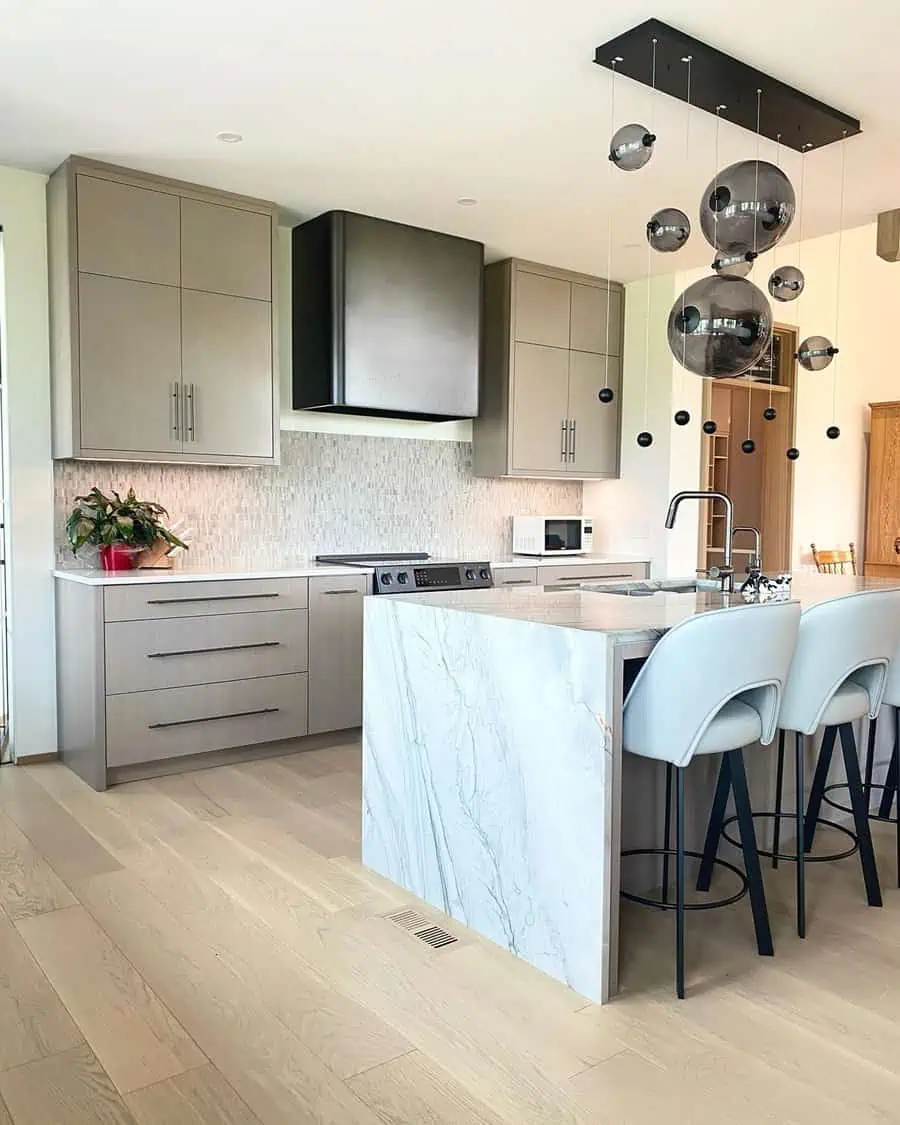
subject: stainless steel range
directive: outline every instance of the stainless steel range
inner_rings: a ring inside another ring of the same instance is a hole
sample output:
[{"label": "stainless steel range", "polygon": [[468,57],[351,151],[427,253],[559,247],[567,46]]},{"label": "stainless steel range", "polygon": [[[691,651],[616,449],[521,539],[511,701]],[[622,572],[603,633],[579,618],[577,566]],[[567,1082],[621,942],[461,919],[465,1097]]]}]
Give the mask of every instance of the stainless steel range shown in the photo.
[{"label": "stainless steel range", "polygon": [[486,561],[479,562],[436,559],[426,553],[383,554],[317,555],[316,562],[338,565],[354,566],[374,570],[373,594],[395,594],[449,590],[461,590],[493,587],[493,579],[490,563]]}]

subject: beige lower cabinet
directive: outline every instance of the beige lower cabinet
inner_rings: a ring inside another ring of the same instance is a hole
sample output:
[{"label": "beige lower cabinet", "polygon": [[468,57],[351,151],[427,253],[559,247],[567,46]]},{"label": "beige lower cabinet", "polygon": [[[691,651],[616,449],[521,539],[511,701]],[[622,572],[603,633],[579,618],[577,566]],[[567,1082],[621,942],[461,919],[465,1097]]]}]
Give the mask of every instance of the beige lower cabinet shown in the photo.
[{"label": "beige lower cabinet", "polygon": [[361,721],[362,607],[368,576],[352,576],[94,585],[58,578],[56,584],[59,745],[62,760],[98,790],[122,777],[154,774],[164,762],[215,751],[256,746],[359,725]]},{"label": "beige lower cabinet", "polygon": [[370,580],[366,575],[333,578],[317,577],[309,579],[309,734],[361,726],[362,717],[363,599],[368,589]]}]

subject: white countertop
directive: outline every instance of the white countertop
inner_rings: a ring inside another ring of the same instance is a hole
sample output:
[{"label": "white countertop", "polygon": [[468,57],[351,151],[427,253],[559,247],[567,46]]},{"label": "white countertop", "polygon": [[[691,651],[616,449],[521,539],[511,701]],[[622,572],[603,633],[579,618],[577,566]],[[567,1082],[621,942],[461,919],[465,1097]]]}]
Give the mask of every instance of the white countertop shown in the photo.
[{"label": "white countertop", "polygon": [[507,555],[491,559],[491,566],[497,568],[530,568],[542,566],[578,566],[632,564],[650,562],[649,556],[635,555],[623,553],[595,553],[593,554],[568,554],[564,555],[554,554],[539,556]]},{"label": "white countertop", "polygon": [[[53,571],[54,577],[69,581],[92,585],[123,585],[165,581],[172,582],[352,575],[366,572],[365,568],[316,563],[313,559],[286,560],[282,565],[259,566],[245,560],[237,560],[227,567],[204,568],[187,564],[177,564],[171,569],[148,569],[107,572],[97,569],[57,569]],[[501,568],[551,566],[582,566],[642,562],[648,562],[644,557],[619,554],[592,554],[537,557],[510,555],[491,560],[491,566]]]},{"label": "white countertop", "polygon": [[178,582],[281,578],[321,576],[328,577],[367,574],[366,568],[317,563],[313,560],[302,559],[276,566],[261,567],[236,560],[229,568],[218,567],[214,569],[185,565],[177,565],[171,569],[144,569],[107,572],[97,569],[57,569],[53,571],[54,577],[65,580],[90,585],[126,585],[159,582],[174,583]]},{"label": "white countertop", "polygon": [[[739,593],[724,595],[717,591],[703,591],[692,594],[658,593],[649,596],[635,597],[601,593],[602,584],[587,587],[559,590],[549,587],[496,587],[492,589],[392,596],[390,602],[407,601],[415,605],[433,606],[467,613],[534,622],[565,628],[621,635],[662,633],[694,615],[745,603]],[[829,599],[867,590],[900,589],[900,582],[890,579],[853,576],[801,573],[795,577],[792,586],[792,600],[799,601],[804,609]]]}]

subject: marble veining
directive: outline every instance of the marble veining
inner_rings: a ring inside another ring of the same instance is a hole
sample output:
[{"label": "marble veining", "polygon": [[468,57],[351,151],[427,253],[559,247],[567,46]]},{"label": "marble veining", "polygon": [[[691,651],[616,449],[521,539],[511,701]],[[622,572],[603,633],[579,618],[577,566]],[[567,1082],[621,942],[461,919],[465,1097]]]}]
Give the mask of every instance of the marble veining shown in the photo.
[{"label": "marble veining", "polygon": [[611,739],[607,697],[609,646],[603,635],[549,628],[539,623],[471,616],[396,598],[367,599],[365,652],[363,860],[368,866],[590,998],[601,998],[599,945],[608,923],[608,815]]},{"label": "marble veining", "polygon": [[194,529],[190,563],[211,570],[228,566],[235,557],[251,558],[258,569],[278,565],[285,559],[333,553],[424,551],[440,556],[491,558],[507,554],[511,543],[511,516],[518,514],[570,514],[582,511],[582,482],[476,478],[471,474],[472,443],[283,431],[281,435],[282,463],[279,467],[230,468],[190,465],[56,461],[54,468],[58,565],[72,566],[72,556],[65,543],[64,523],[75,497],[97,484],[102,490],[135,488],[142,497],[164,504],[173,516]]}]

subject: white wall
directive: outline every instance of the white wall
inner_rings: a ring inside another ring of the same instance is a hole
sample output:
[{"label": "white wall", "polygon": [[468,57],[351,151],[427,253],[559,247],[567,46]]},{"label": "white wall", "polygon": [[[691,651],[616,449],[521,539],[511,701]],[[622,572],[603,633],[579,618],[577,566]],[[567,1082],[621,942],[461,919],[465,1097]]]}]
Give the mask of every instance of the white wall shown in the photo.
[{"label": "white wall", "polygon": [[0,340],[3,392],[5,510],[10,627],[9,658],[13,749],[19,758],[57,750],[52,568],[53,560],[53,487],[50,456],[50,419],[45,177],[33,173],[0,167],[0,224],[3,230],[0,270]]},{"label": "white wall", "polygon": [[[840,277],[840,326],[836,324],[838,285],[838,234],[784,247],[759,259],[753,280],[763,287],[775,264],[799,264],[806,275],[806,289],[798,301],[786,304],[773,303],[776,321],[799,325],[801,338],[816,333],[830,338],[842,350],[833,365],[820,374],[799,370],[796,443],[801,455],[795,467],[793,567],[810,564],[809,545],[844,546],[852,539],[862,555],[864,541],[867,434],[869,430],[869,402],[900,400],[900,353],[893,346],[893,328],[900,318],[900,266],[877,259],[875,223],[843,232]],[[622,480],[585,485],[585,511],[594,516],[603,549],[649,550],[656,575],[693,573],[697,559],[697,511],[683,508],[673,533],[662,529],[668,499],[676,490],[700,486],[700,414],[702,383],[672,360],[665,339],[665,324],[670,305],[687,284],[706,271],[654,277],[652,284],[649,414],[655,441],[650,450],[639,450],[634,438],[643,427],[644,367],[647,297],[646,281],[626,286],[626,355],[625,359]],[[692,425],[681,430],[671,419],[681,405],[692,412]],[[834,417],[842,437],[831,441],[824,433]],[[833,415],[833,374],[838,382]]]}]

